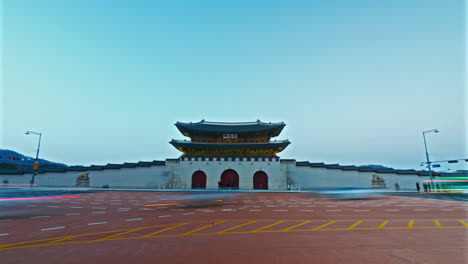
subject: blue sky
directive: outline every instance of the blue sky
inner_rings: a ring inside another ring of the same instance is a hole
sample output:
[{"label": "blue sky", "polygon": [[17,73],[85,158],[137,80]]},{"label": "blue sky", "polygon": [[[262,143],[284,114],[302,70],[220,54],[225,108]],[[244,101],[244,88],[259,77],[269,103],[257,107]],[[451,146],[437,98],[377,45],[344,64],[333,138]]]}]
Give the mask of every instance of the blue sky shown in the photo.
[{"label": "blue sky", "polygon": [[23,134],[27,129],[44,133],[40,157],[70,164],[99,164],[173,158],[181,154],[168,143],[173,138],[184,138],[173,125],[177,121],[252,121],[258,119],[268,122],[284,121],[287,125],[279,139],[289,139],[292,143],[280,156],[284,158],[343,164],[381,164],[398,168],[418,168],[424,157],[422,131],[437,128],[442,132],[428,136],[430,154],[433,159],[467,158],[465,38],[465,7],[463,1],[324,1],[151,1],[42,1],[8,0],[3,2],[3,71],[2,146],[29,155],[34,155],[37,139]]}]

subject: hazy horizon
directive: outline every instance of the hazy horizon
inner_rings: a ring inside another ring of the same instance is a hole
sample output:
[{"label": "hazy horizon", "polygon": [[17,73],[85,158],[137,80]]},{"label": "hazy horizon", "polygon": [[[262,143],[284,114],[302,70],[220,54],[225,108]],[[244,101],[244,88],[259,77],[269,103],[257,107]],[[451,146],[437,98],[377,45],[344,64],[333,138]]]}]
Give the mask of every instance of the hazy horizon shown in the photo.
[{"label": "hazy horizon", "polygon": [[[226,122],[243,121],[286,122],[286,127],[277,139],[289,139],[292,143],[278,156],[303,161],[358,165],[375,164],[402,169],[408,168],[421,169],[420,162],[425,161],[422,131],[437,128],[441,133],[427,135],[430,160],[468,159],[466,68],[466,6],[464,1],[326,1],[238,1],[234,3],[211,1],[141,1],[137,2],[123,1],[2,1],[2,70],[0,148],[10,149],[29,156],[35,156],[37,136],[23,134],[28,130],[43,132],[40,158],[71,165],[118,163],[177,158],[182,154],[169,144],[170,139],[187,139],[174,126],[175,122],[221,121]],[[461,162],[441,169],[468,169],[468,162]]]}]

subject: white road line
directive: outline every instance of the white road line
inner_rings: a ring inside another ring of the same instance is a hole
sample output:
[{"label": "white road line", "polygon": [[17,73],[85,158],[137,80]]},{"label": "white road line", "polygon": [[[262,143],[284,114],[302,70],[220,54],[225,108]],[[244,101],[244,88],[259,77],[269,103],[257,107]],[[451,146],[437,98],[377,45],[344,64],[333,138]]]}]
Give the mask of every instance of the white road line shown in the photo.
[{"label": "white road line", "polygon": [[132,221],[141,220],[144,218],[136,218],[132,219],[127,219],[124,221]]},{"label": "white road line", "polygon": [[97,222],[95,223],[89,223],[86,225],[92,225],[105,224],[109,222]]},{"label": "white road line", "polygon": [[69,216],[72,215],[80,215],[80,213],[68,213],[70,214],[65,214]]},{"label": "white road line", "polygon": [[105,207],[92,207],[92,209],[108,209]]},{"label": "white road line", "polygon": [[60,206],[48,206],[46,207],[54,208],[58,208]]},{"label": "white road line", "polygon": [[29,217],[34,219],[37,218],[46,218],[51,216],[37,216],[33,217]]},{"label": "white road line", "polygon": [[43,231],[52,230],[66,228],[63,226],[59,226],[61,227],[57,227],[49,228],[41,229],[41,231]]},{"label": "white road line", "polygon": [[182,215],[191,215],[196,213],[185,213]]},{"label": "white road line", "polygon": [[14,219],[0,219],[0,221],[9,221]]},{"label": "white road line", "polygon": [[442,210],[455,210],[453,209],[439,209]]},{"label": "white road line", "polygon": [[118,208],[118,210],[130,210],[132,208]]},{"label": "white road line", "polygon": [[0,234],[0,236],[5,236],[10,234],[8,233],[2,233],[4,234]]},{"label": "white road line", "polygon": [[206,213],[215,212],[212,210],[205,210],[207,211],[203,211]]},{"label": "white road line", "polygon": [[170,217],[172,215],[162,215],[164,216],[159,216],[160,218],[165,217]]},{"label": "white road line", "polygon": [[271,210],[274,211],[289,211],[287,210]]},{"label": "white road line", "polygon": [[221,211],[237,211],[234,209],[221,209]]},{"label": "white road line", "polygon": [[106,213],[106,211],[100,211],[96,212],[91,212],[95,214],[100,213]]}]

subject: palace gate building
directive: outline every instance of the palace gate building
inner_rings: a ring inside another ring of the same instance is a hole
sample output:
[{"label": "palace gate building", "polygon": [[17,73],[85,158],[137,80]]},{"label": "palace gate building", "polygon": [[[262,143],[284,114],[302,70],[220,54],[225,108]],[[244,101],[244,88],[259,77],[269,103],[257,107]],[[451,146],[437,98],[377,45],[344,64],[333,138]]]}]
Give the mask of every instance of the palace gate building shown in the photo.
[{"label": "palace gate building", "polygon": [[[202,121],[190,123],[177,122],[175,125],[185,139],[171,140],[170,144],[182,153],[180,158],[129,163],[82,166],[72,166],[64,168],[49,168],[40,166],[36,182],[39,186],[56,187],[90,187],[101,188],[106,185],[112,188],[147,189],[216,189],[220,188],[246,190],[267,190],[310,189],[328,187],[370,187],[375,186],[393,188],[397,182],[402,190],[415,190],[417,181],[422,187],[422,181],[429,178],[427,171],[405,170],[389,168],[378,168],[349,165],[327,164],[320,162],[297,161],[293,159],[279,159],[278,154],[291,144],[289,140],[276,140],[285,126],[284,122],[274,123],[257,121],[236,123]],[[21,168],[13,170],[0,170],[0,183],[12,186],[17,185],[28,185],[33,171]],[[453,174],[439,173],[436,175],[453,176]]]}]

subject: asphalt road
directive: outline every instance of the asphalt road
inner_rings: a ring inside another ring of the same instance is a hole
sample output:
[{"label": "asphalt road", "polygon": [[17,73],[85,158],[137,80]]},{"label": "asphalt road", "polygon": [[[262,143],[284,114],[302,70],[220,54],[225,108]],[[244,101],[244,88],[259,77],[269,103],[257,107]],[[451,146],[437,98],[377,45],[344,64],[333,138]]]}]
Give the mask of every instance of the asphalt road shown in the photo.
[{"label": "asphalt road", "polygon": [[175,193],[156,192],[103,191],[90,193],[72,193],[76,198],[0,202],[0,263],[241,263],[452,263],[466,263],[468,219],[468,203],[455,199],[440,199],[437,194],[393,195],[382,196],[378,199],[362,200],[329,200],[313,194],[291,193],[241,193],[236,196],[226,198],[221,206],[203,207],[185,207],[178,205],[150,207],[144,205],[159,203]]}]

